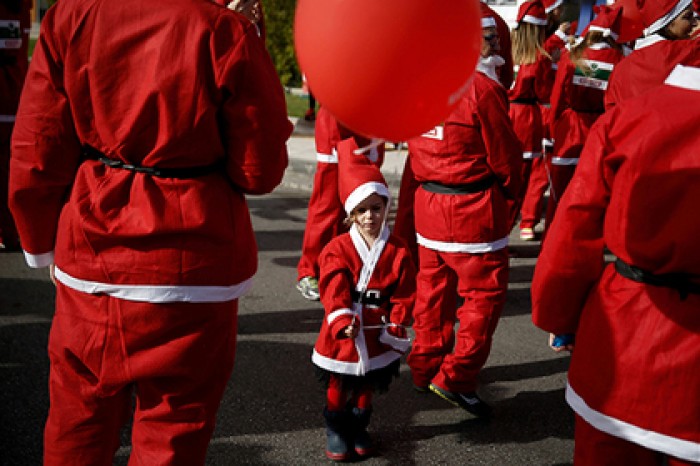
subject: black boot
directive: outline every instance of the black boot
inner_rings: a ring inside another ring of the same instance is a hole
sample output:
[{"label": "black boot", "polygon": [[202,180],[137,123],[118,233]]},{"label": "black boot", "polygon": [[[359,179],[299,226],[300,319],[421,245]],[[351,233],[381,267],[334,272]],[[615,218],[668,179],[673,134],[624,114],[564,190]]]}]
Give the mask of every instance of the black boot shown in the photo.
[{"label": "black boot", "polygon": [[366,430],[369,424],[372,412],[372,408],[362,409],[355,407],[351,410],[353,422],[353,427],[354,449],[357,454],[362,457],[370,456],[374,454],[376,449],[375,446]]},{"label": "black boot", "polygon": [[327,438],[326,451],[326,456],[330,459],[336,461],[345,461],[349,459],[351,455],[350,445],[351,443],[348,438],[351,419],[349,415],[346,411],[330,411],[325,407],[323,412],[326,423],[326,434]]}]

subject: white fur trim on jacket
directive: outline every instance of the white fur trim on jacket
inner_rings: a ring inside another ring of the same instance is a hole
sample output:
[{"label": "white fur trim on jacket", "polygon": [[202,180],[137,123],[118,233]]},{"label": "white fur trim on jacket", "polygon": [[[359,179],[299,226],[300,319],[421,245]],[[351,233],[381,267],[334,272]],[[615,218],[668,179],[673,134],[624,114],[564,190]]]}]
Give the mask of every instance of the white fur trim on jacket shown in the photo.
[{"label": "white fur trim on jacket", "polygon": [[493,242],[475,243],[468,243],[446,242],[427,239],[419,234],[416,234],[418,244],[419,244],[429,249],[443,252],[458,253],[465,253],[476,254],[496,251],[504,248],[508,245],[509,239],[508,237],[503,238]]}]

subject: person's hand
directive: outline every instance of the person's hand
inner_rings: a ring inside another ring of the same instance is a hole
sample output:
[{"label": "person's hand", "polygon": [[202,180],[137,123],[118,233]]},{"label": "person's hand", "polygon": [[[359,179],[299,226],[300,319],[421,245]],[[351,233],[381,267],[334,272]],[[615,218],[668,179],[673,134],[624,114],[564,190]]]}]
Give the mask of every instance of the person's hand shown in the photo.
[{"label": "person's hand", "polygon": [[353,324],[351,324],[345,328],[344,332],[343,332],[346,337],[349,338],[353,339],[357,337],[359,333],[359,327]]},{"label": "person's hand", "polygon": [[[569,352],[573,351],[574,347],[574,335],[572,334],[557,335],[550,333],[549,338],[549,344],[550,348],[556,352],[569,351]],[[555,341],[556,339],[561,340],[556,342]]]},{"label": "person's hand", "polygon": [[386,327],[387,332],[391,335],[397,338],[401,338],[403,339],[407,338],[407,333],[405,328],[401,326],[395,325],[391,325]]},{"label": "person's hand", "polygon": [[51,281],[54,285],[55,286],[56,285],[55,272],[55,264],[50,264],[49,267],[49,276]]},{"label": "person's hand", "polygon": [[259,0],[234,0],[228,4],[228,8],[241,14],[253,23],[256,24],[261,20],[262,16],[262,11],[260,5]]}]

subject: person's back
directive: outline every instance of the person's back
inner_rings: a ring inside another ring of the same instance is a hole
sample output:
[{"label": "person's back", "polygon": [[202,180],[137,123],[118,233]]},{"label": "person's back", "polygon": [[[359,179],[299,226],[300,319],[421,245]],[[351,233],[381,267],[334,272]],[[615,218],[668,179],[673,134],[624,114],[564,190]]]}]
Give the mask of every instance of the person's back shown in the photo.
[{"label": "person's back", "polygon": [[21,99],[12,143],[10,202],[29,266],[55,269],[56,307],[48,343],[50,408],[44,433],[44,465],[111,464],[120,442],[120,433],[135,397],[130,460],[142,464],[203,464],[216,419],[216,413],[233,368],[235,356],[238,300],[249,288],[257,266],[256,244],[244,195],[266,193],[279,184],[287,164],[286,140],[291,132],[281,85],[255,26],[242,16],[208,0],[119,0],[58,1],[45,15]]},{"label": "person's back", "polygon": [[[571,186],[563,200],[539,258],[533,280],[533,323],[554,334],[576,334],[576,341],[568,377],[567,400],[578,415],[575,462],[585,465],[628,460],[634,451],[634,464],[651,464],[662,459],[658,452],[689,462],[697,461],[700,444],[700,405],[697,394],[700,389],[697,363],[700,353],[698,338],[700,291],[700,252],[696,244],[700,233],[700,220],[693,213],[700,195],[700,137],[696,129],[700,113],[700,68],[677,67],[664,84],[626,101],[600,118],[592,129]],[[603,452],[591,447],[592,439],[606,434],[609,447]],[[604,264],[604,247],[618,258],[615,263]],[[639,402],[663,398],[663,403]]]},{"label": "person's back", "polygon": [[[50,8],[27,82],[33,93],[23,100],[15,133],[13,162],[15,166],[57,156],[49,151],[52,143],[61,140],[61,161],[52,163],[54,182],[42,192],[34,191],[37,184],[45,182],[44,175],[19,169],[13,172],[14,211],[23,232],[23,247],[31,254],[51,252],[57,228],[56,221],[65,194],[77,172],[69,209],[63,209],[55,245],[57,267],[73,277],[101,282],[230,286],[247,280],[256,268],[254,241],[243,194],[269,192],[279,183],[287,162],[284,142],[291,132],[278,79],[272,70],[264,48],[252,25],[213,3],[194,0],[147,2],[127,0],[116,3],[82,0]],[[84,143],[111,159],[158,169],[222,166],[209,175],[187,179],[163,178],[110,167],[96,160],[84,160]],[[48,201],[36,210],[25,208],[44,195]],[[58,90],[48,98],[40,92],[54,87]]]}]

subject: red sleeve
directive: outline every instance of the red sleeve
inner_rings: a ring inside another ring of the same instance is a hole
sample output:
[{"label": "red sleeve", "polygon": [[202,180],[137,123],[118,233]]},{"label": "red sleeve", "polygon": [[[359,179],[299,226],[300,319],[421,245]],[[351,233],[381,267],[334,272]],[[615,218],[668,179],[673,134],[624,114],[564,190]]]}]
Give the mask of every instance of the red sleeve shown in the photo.
[{"label": "red sleeve", "polygon": [[[332,316],[328,323],[332,335],[336,336],[346,327],[352,323],[352,313],[342,313],[343,310],[351,311],[353,307],[352,297],[351,293],[354,288],[354,280],[347,261],[345,258],[339,241],[332,241],[323,250],[318,260],[319,264],[319,287],[321,298],[325,311],[324,319],[328,319]],[[333,314],[340,310],[341,313]]]},{"label": "red sleeve", "polygon": [[549,332],[558,334],[575,333],[588,292],[599,278],[604,266],[604,246],[603,231],[604,219],[610,196],[611,176],[605,166],[605,157],[610,151],[607,137],[616,113],[602,116],[592,128],[582,153],[574,176],[562,199],[537,262],[532,283],[532,318],[535,325]]},{"label": "red sleeve", "polygon": [[403,326],[409,326],[411,322],[416,293],[416,268],[409,252],[407,248],[401,249],[402,253],[398,266],[400,273],[398,282],[396,288],[390,297],[391,309],[390,321],[395,324]]},{"label": "red sleeve", "polygon": [[64,88],[61,54],[55,41],[57,37],[55,9],[51,7],[42,21],[42,32],[36,45],[17,114],[12,140],[12,153],[9,192],[11,209],[18,229],[24,250],[35,255],[53,252],[59,215],[73,183],[81,159],[81,147],[74,128],[70,104]]},{"label": "red sleeve", "polygon": [[[217,60],[221,65],[217,79],[219,87],[229,96],[221,110],[221,122],[222,139],[228,156],[227,171],[234,185],[244,193],[259,194],[270,192],[280,183],[288,162],[286,144],[293,127],[287,116],[283,90],[271,60],[253,25],[248,23],[244,37],[226,51]],[[212,40],[225,44],[229,43],[235,20],[232,16],[222,15]],[[222,50],[227,46],[214,43],[214,50]]]},{"label": "red sleeve", "polygon": [[551,96],[551,110],[549,114],[550,119],[546,124],[550,125],[551,135],[555,134],[554,128],[554,124],[566,109],[570,107],[568,100],[568,88],[571,82],[575,67],[570,61],[566,53],[560,62],[556,73]]},{"label": "red sleeve", "polygon": [[505,93],[497,92],[497,88],[491,88],[487,91],[482,93],[479,97],[477,112],[481,127],[481,132],[487,155],[487,162],[507,198],[515,199],[519,192],[522,181],[521,177],[522,147],[513,129],[507,108],[507,102],[505,98]]}]

